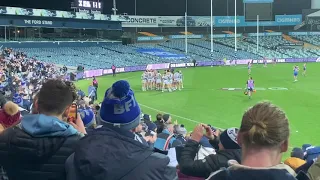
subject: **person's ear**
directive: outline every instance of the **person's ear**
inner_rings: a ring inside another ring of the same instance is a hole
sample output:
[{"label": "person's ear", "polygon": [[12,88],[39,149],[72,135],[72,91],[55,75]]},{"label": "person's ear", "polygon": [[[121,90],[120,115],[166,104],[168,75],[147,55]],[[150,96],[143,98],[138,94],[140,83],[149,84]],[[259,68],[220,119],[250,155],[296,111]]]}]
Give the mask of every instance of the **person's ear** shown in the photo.
[{"label": "person's ear", "polygon": [[285,140],[280,146],[281,150],[281,153],[287,152],[288,150],[289,144],[289,140]]}]

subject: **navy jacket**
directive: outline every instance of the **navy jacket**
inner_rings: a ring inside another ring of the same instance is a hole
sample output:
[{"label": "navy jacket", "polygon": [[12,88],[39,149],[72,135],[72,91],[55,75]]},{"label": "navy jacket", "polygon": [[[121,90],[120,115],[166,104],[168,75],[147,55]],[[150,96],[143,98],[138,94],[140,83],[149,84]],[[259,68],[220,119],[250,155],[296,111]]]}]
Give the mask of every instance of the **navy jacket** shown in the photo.
[{"label": "navy jacket", "polygon": [[259,169],[254,169],[247,167],[239,165],[235,165],[230,167],[227,169],[218,171],[212,174],[208,179],[211,180],[296,180],[294,171],[288,166],[286,165],[281,164],[279,165],[271,168]]},{"label": "navy jacket", "polygon": [[92,132],[81,140],[74,154],[69,157],[66,164],[67,178],[69,180],[104,180],[108,179],[113,180],[130,180],[134,179],[145,180],[171,180],[170,177],[166,177],[168,169],[167,166],[169,159],[167,156],[155,153],[149,147],[142,144],[134,139],[134,134],[130,132],[121,130],[116,128],[112,129],[106,127],[102,127]]}]

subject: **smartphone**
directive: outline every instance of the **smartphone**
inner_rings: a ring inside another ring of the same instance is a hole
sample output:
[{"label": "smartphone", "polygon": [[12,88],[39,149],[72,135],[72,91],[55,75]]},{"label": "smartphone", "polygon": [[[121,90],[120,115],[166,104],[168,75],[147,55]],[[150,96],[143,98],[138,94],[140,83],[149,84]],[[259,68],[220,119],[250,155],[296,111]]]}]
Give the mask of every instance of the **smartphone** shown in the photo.
[{"label": "smartphone", "polygon": [[71,121],[74,122],[75,122],[77,118],[77,114],[78,108],[76,103],[73,103],[69,108],[68,119],[67,117],[69,123]]}]

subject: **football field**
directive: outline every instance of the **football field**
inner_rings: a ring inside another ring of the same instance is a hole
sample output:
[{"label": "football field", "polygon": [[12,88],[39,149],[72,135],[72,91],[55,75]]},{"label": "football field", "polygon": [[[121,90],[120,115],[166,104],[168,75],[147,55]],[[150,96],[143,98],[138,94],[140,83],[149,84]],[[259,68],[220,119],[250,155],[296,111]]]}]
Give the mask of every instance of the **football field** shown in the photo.
[{"label": "football field", "polygon": [[[307,66],[307,77],[302,76],[302,68],[303,64],[298,64],[300,68],[298,82],[293,82],[293,64],[278,64],[275,66],[269,64],[266,69],[261,65],[254,64],[252,70],[252,76],[255,81],[256,91],[251,99],[244,95],[245,84],[248,78],[248,74],[246,66],[227,67],[208,67],[186,68],[181,69],[184,77],[184,87],[183,91],[167,92],[150,91],[144,92],[141,91],[141,72],[118,74],[115,78],[111,76],[98,77],[99,85],[98,97],[101,102],[106,89],[111,86],[114,81],[122,79],[128,80],[144,113],[152,115],[153,121],[156,114],[165,112],[172,115],[173,119],[186,126],[190,132],[197,123],[206,123],[220,128],[239,127],[243,113],[247,108],[260,101],[267,100],[281,107],[286,113],[290,122],[291,133],[290,144],[291,147],[300,146],[304,143],[309,143],[319,145],[318,136],[320,129],[320,64],[316,63],[309,63]],[[76,85],[87,93],[87,87],[93,80],[81,80]]]}]

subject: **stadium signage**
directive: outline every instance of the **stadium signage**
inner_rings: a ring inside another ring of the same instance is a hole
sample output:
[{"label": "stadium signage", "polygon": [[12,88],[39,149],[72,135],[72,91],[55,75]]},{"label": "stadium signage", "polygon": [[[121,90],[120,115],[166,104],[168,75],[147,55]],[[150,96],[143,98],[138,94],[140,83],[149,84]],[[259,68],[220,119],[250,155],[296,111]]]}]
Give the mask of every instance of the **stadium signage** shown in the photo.
[{"label": "stadium signage", "polygon": [[137,41],[159,41],[164,39],[164,37],[162,36],[141,36],[137,38]]},{"label": "stadium signage", "polygon": [[35,25],[53,25],[53,21],[39,20],[24,20],[25,25],[26,24]]},{"label": "stadium signage", "polygon": [[[214,34],[213,33],[212,38],[224,38],[235,37],[235,34]],[[242,34],[237,34],[237,37],[242,37]]]},{"label": "stadium signage", "polygon": [[192,63],[181,63],[177,64],[171,64],[170,66],[173,68],[189,67],[193,67],[195,65]]},{"label": "stadium signage", "polygon": [[289,32],[289,35],[293,35],[297,36],[304,35],[320,35],[320,32]]},{"label": "stadium signage", "polygon": [[[192,39],[199,39],[203,38],[203,35],[198,35],[190,34],[192,35],[187,35],[187,38]],[[169,38],[172,39],[184,39],[186,35],[170,35]]]},{"label": "stadium signage", "polygon": [[158,27],[158,17],[156,16],[129,16],[128,20],[122,23],[123,25],[123,27]]},{"label": "stadium signage", "polygon": [[257,35],[258,34],[258,36],[280,36],[282,35],[282,32],[264,32],[266,33],[248,33],[248,36],[257,36]]}]

